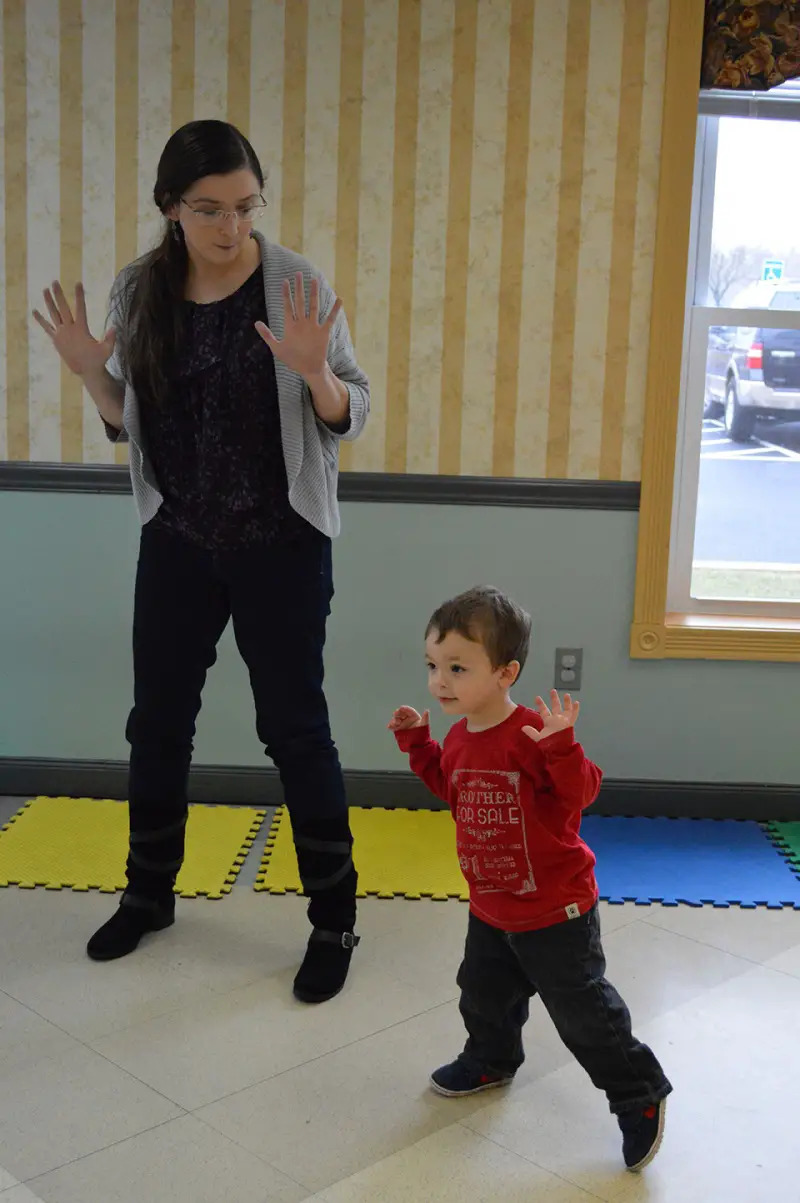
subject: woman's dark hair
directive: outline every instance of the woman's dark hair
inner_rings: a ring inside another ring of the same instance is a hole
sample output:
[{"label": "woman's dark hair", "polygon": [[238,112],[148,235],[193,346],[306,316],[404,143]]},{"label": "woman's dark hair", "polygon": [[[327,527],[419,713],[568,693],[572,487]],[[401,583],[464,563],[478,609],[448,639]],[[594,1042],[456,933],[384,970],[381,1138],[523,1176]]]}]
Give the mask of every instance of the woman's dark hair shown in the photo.
[{"label": "woman's dark hair", "polygon": [[[183,300],[188,264],[188,255],[181,227],[168,221],[161,242],[138,262],[132,279],[123,348],[126,375],[142,403],[159,404],[165,400],[174,357],[182,335]],[[263,171],[253,147],[237,128],[226,122],[215,120],[189,122],[171,135],[161,155],[153,195],[156,206],[165,215],[195,182],[209,175],[222,175],[244,169],[252,171],[261,189],[264,183]]]}]

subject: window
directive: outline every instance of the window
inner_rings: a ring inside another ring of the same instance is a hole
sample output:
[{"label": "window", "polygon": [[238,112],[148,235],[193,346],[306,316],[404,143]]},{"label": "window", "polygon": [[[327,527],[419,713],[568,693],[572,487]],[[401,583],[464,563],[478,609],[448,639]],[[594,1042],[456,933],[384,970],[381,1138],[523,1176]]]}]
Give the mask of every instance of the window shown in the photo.
[{"label": "window", "polygon": [[[793,615],[800,603],[800,227],[796,203],[800,192],[800,87],[789,85],[791,96],[780,117],[769,116],[754,103],[755,116],[700,114],[697,138],[687,312],[667,606],[669,613],[691,614]],[[715,108],[724,110],[724,99],[714,98]],[[733,94],[734,109],[743,102]]]},{"label": "window", "polygon": [[[630,652],[637,657],[800,659],[800,223],[796,201],[800,193],[800,79],[763,93],[704,92],[698,102],[691,64],[699,61],[702,29],[691,0],[678,0],[671,10],[645,437],[636,600]],[[671,36],[676,21],[684,44]]]}]

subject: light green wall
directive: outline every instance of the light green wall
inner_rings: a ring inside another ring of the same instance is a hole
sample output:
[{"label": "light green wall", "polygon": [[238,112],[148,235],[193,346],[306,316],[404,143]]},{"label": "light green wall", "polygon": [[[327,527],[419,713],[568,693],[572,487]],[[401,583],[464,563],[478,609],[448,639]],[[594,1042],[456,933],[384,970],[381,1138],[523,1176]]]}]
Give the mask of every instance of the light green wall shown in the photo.
[{"label": "light green wall", "polygon": [[[329,640],[328,687],[335,733],[347,768],[400,769],[404,765],[384,727],[392,709],[399,703],[426,704],[421,635],[430,610],[448,595],[473,583],[489,582],[509,591],[534,614],[534,648],[517,696],[521,701],[551,687],[555,646],[585,647],[581,734],[586,748],[610,776],[675,780],[800,783],[800,670],[794,665],[630,661],[627,648],[635,563],[636,515],[628,513],[366,504],[344,505],[344,533],[335,548],[336,596]],[[131,693],[130,646],[131,597],[138,531],[130,497],[0,492],[0,756],[111,759],[126,757],[123,729]],[[246,676],[227,633],[208,684],[195,747],[197,764],[260,764]]]}]

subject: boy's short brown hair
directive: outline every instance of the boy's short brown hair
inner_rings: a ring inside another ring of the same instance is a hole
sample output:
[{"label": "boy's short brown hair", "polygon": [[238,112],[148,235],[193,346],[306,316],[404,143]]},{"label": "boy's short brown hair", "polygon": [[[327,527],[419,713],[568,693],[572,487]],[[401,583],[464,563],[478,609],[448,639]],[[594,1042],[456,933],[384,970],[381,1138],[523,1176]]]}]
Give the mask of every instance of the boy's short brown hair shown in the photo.
[{"label": "boy's short brown hair", "polygon": [[494,669],[504,667],[514,661],[520,663],[520,673],[525,664],[529,649],[531,629],[531,616],[500,591],[492,587],[477,586],[442,604],[431,617],[426,629],[425,639],[435,632],[437,642],[441,642],[449,632],[454,632],[471,641],[482,644]]}]

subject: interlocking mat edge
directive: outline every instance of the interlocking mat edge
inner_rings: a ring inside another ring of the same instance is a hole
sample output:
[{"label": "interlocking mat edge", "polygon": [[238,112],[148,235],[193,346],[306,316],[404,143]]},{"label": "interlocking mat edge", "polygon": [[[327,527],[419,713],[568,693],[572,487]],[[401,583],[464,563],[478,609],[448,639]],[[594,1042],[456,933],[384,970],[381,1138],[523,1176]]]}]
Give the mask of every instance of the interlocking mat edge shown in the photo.
[{"label": "interlocking mat edge", "polygon": [[[446,900],[450,898],[467,900],[467,888],[456,858],[452,817],[449,811],[366,808],[350,808],[350,819],[355,843],[359,878],[358,897],[366,897]],[[283,806],[276,811],[254,887],[255,890],[277,894],[302,892],[292,838],[291,826],[287,810]]]},{"label": "interlocking mat edge", "polygon": [[783,822],[772,821],[767,824],[767,830],[770,837],[783,856],[792,864],[796,872],[800,870],[800,822],[796,821]]},{"label": "interlocking mat edge", "polygon": [[[582,832],[597,855],[601,898],[612,903],[738,907],[800,908],[800,823],[759,823],[733,820],[624,818],[587,815]],[[124,803],[102,800],[39,797],[29,801],[0,831],[0,887],[117,891],[123,889],[127,833],[127,808]],[[359,897],[467,900],[467,891],[457,861],[452,820],[449,812],[376,808],[351,808],[359,881]],[[229,893],[267,812],[240,806],[207,806],[195,804],[190,807],[186,859],[175,892],[186,898],[201,896],[218,899]],[[287,811],[279,807],[271,825],[254,890],[276,894],[301,891]]]},{"label": "interlocking mat edge", "polygon": [[[27,803],[0,831],[0,887],[90,890],[113,893],[124,889],[128,833],[127,804],[106,799],[36,797]],[[176,893],[185,898],[205,897],[218,900],[230,891],[265,818],[266,811],[237,806],[209,806],[194,804],[189,807],[185,862],[176,884]]]},{"label": "interlocking mat edge", "polygon": [[[601,898],[613,904],[714,906],[721,909],[732,906],[800,909],[800,879],[761,825],[753,821],[586,816],[581,832],[598,857],[597,872]],[[350,808],[359,877],[359,897],[467,899],[467,891],[458,867],[452,819],[449,812],[374,808]],[[277,809],[253,889],[276,894],[302,892],[291,836],[291,825],[285,808]]]}]

